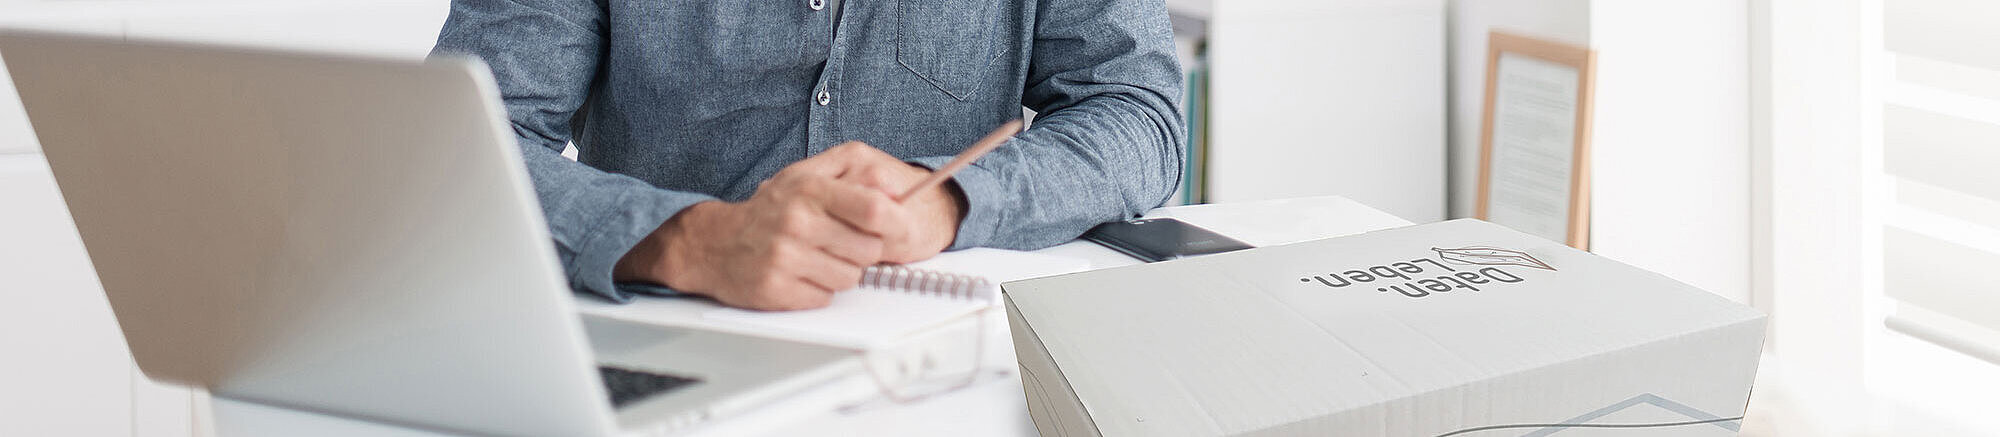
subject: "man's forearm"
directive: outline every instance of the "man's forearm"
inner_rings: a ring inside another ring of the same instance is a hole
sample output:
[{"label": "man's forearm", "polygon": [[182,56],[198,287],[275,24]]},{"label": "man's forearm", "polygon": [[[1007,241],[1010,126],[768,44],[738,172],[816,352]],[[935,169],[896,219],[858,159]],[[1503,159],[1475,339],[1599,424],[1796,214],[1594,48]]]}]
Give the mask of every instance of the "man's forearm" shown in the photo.
[{"label": "man's forearm", "polygon": [[540,145],[524,145],[524,159],[555,244],[556,252],[573,288],[621,302],[632,299],[632,293],[619,287],[620,280],[613,275],[619,260],[668,220],[691,205],[715,199],[707,195],[664,190],[630,177],[608,173],[565,158]]},{"label": "man's forearm", "polygon": [[613,269],[613,279],[619,283],[643,283],[676,289],[674,278],[686,278],[685,273],[689,271],[687,262],[690,255],[671,253],[677,249],[686,249],[687,244],[679,243],[688,237],[686,224],[691,221],[699,221],[704,209],[719,206],[719,201],[704,201],[683,208],[641,239],[619,258]]},{"label": "man's forearm", "polygon": [[[1181,171],[1180,123],[1167,120],[1157,109],[1131,104],[1128,99],[1106,97],[1091,99],[1038,118],[1034,126],[954,178],[967,204],[952,248],[985,247],[1032,250],[1067,242],[1098,223],[1122,219],[1160,205],[1178,185]],[[937,166],[950,157],[927,157],[913,160]]]},{"label": "man's forearm", "polygon": [[[1030,48],[1030,66],[1022,103],[1039,114],[1030,129],[957,176],[969,205],[953,248],[984,246],[1032,250],[1068,241],[1098,223],[1126,218],[1161,204],[1180,182],[1186,126],[1178,103],[1184,94],[1184,80],[1173,47],[1171,27],[1162,3],[1145,0],[1047,0],[1036,11],[1035,43]],[[937,166],[950,158],[929,156],[915,161]]]}]

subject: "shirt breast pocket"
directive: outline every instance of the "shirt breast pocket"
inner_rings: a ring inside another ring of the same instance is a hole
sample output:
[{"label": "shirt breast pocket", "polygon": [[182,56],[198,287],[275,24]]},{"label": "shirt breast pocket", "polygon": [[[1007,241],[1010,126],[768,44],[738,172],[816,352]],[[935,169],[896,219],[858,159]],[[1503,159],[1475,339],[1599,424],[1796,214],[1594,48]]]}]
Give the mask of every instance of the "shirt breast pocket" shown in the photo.
[{"label": "shirt breast pocket", "polygon": [[897,61],[921,79],[961,102],[970,98],[1001,55],[1007,53],[1007,44],[999,40],[1004,33],[1001,28],[1007,24],[1003,10],[1008,2],[992,0],[898,0]]}]

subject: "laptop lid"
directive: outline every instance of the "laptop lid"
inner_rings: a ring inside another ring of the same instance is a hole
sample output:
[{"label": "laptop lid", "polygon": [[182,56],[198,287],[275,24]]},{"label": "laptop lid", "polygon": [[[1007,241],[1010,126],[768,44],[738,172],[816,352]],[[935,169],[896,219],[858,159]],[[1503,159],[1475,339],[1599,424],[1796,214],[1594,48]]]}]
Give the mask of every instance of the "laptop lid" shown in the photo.
[{"label": "laptop lid", "polygon": [[476,59],[450,58],[421,62],[306,55],[38,34],[0,34],[0,60],[6,63],[138,366],[153,379],[208,387],[218,395],[407,425],[487,434],[604,435],[613,431],[613,418],[488,69]]}]

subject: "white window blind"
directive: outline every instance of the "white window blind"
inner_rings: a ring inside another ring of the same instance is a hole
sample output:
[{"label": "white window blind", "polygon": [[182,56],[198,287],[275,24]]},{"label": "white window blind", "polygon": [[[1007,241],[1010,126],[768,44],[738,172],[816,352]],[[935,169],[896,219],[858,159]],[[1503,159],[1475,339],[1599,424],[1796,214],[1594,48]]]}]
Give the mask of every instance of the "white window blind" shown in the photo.
[{"label": "white window blind", "polygon": [[1883,171],[1889,184],[1882,239],[1883,289],[1896,308],[1886,321],[1889,329],[1991,362],[2000,363],[2000,25],[2000,2],[1989,0],[1885,0],[1883,6],[1883,37],[1891,74],[1884,75],[1882,118]]}]

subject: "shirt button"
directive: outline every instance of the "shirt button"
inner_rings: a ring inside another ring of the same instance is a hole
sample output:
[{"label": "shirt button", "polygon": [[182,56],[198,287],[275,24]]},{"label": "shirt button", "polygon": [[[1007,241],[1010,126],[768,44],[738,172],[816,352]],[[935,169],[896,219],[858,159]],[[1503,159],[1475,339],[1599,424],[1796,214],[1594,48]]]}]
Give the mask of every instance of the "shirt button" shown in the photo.
[{"label": "shirt button", "polygon": [[809,0],[809,7],[815,11],[819,11],[824,9],[826,5],[825,0]]},{"label": "shirt button", "polygon": [[817,94],[816,99],[817,104],[821,106],[825,106],[829,105],[831,100],[831,96],[829,92],[822,90]]}]

